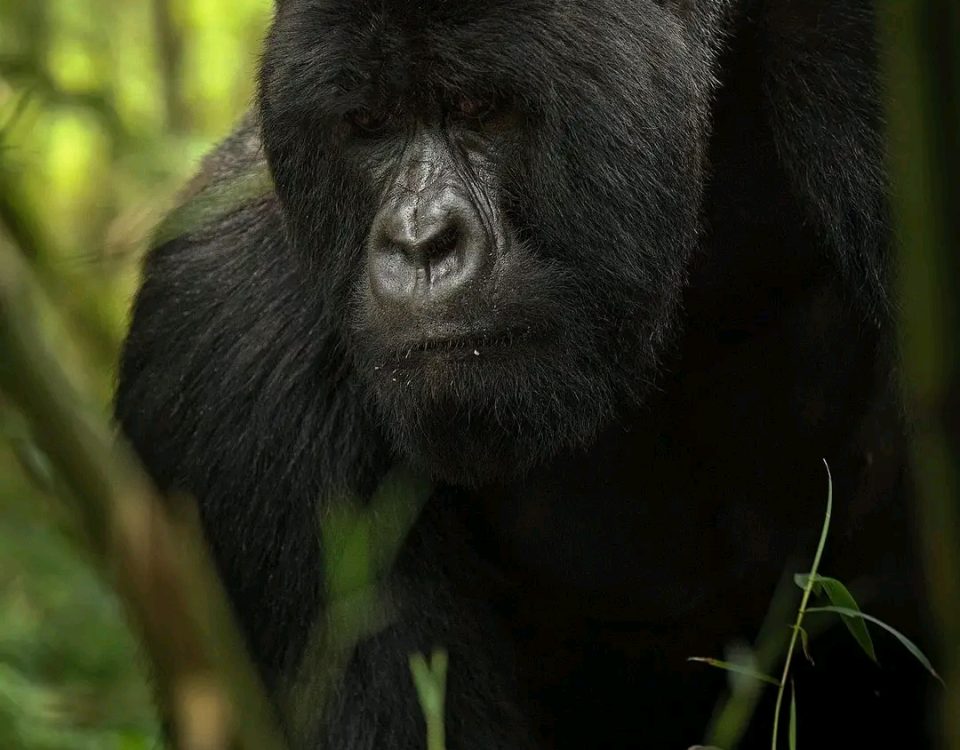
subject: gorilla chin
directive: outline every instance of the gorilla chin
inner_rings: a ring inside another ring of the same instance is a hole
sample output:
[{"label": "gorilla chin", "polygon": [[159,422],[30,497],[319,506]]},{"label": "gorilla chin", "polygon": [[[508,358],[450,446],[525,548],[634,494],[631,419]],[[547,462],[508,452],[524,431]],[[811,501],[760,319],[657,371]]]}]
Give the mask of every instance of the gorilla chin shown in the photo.
[{"label": "gorilla chin", "polygon": [[367,350],[363,370],[374,402],[397,452],[419,469],[447,482],[472,487],[516,478],[564,450],[587,445],[615,412],[616,394],[609,366],[603,366],[597,351],[595,357],[585,356],[590,347],[571,346],[569,332],[562,339],[557,330],[509,331],[502,335],[426,341],[402,350]]},{"label": "gorilla chin", "polygon": [[[433,237],[450,235],[449,227],[432,227],[422,218],[432,205],[420,197],[416,231],[395,220],[393,246],[402,246],[404,257],[392,260],[389,274],[378,261],[382,251],[374,246],[356,291],[351,330],[356,365],[394,450],[423,472],[453,484],[472,487],[510,482],[561,453],[587,446],[608,422],[645,397],[670,331],[675,329],[675,297],[662,289],[660,299],[651,303],[635,285],[625,283],[607,298],[599,300],[593,290],[602,285],[589,271],[576,274],[545,252],[516,241],[511,223],[497,211],[483,223],[490,231],[457,225],[455,240],[435,244]],[[472,252],[487,256],[483,262],[457,261]],[[407,285],[398,282],[417,258],[422,268],[409,270]],[[444,274],[431,273],[431,265],[443,267]],[[451,212],[440,210],[449,225]]]}]

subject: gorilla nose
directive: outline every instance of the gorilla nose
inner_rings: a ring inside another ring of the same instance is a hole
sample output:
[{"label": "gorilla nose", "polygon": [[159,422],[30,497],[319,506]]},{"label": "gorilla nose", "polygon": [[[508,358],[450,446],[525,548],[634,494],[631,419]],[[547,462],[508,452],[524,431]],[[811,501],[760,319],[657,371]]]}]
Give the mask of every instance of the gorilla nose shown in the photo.
[{"label": "gorilla nose", "polygon": [[370,280],[373,293],[382,303],[421,304],[444,300],[449,301],[479,282],[490,250],[486,234],[468,203],[450,191],[431,200],[424,198],[422,194],[412,195],[392,206],[384,206],[375,219],[372,227],[368,251]]}]

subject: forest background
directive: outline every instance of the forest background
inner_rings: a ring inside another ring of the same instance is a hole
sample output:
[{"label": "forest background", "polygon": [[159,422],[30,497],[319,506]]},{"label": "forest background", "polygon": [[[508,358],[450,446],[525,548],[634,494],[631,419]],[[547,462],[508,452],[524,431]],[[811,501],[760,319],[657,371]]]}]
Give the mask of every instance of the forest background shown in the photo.
[{"label": "forest background", "polygon": [[[69,331],[50,330],[68,373],[99,400],[91,408],[108,416],[116,350],[124,328],[142,254],[151,231],[203,155],[250,104],[259,44],[272,11],[272,0],[9,0],[0,3],[0,224],[27,257],[59,310],[72,324]],[[33,481],[45,472],[44,457],[35,451],[21,417],[0,399],[0,747],[28,750],[138,749],[156,746],[156,721],[142,659],[114,595],[96,571],[61,503]]]}]

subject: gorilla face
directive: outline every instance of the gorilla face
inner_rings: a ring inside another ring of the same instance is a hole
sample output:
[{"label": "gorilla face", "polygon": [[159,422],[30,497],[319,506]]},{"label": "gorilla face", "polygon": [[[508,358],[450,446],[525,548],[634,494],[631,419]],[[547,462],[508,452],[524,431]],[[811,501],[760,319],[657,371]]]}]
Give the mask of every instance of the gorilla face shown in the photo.
[{"label": "gorilla face", "polygon": [[622,3],[588,0],[557,3],[540,0],[432,1],[283,0],[278,7],[262,70],[260,97],[263,141],[291,238],[312,287],[341,331],[343,345],[400,453],[447,479],[472,483],[526,469],[531,463],[588,440],[624,405],[642,401],[676,325],[686,266],[695,245],[707,117],[708,56],[676,12],[652,2]]}]

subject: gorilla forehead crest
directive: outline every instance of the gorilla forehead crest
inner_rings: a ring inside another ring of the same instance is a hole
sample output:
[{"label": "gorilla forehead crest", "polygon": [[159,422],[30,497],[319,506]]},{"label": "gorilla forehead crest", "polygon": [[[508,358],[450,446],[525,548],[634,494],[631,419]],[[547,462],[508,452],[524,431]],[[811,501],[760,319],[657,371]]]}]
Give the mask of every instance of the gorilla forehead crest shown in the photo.
[{"label": "gorilla forehead crest", "polygon": [[[431,87],[452,90],[497,86],[534,102],[546,97],[568,99],[586,96],[628,94],[632,87],[651,87],[654,77],[664,86],[701,84],[711,78],[695,60],[703,56],[695,36],[673,16],[639,2],[629,9],[608,0],[585,2],[545,2],[537,0],[498,2],[388,0],[368,3],[337,0],[308,4],[282,2],[273,36],[284,46],[277,56],[287,64],[310,70],[317,99],[366,87],[385,97],[409,97],[426,94]],[[676,102],[689,94],[677,91]],[[273,64],[263,74],[275,74]],[[623,104],[644,104],[636,99]]]}]

